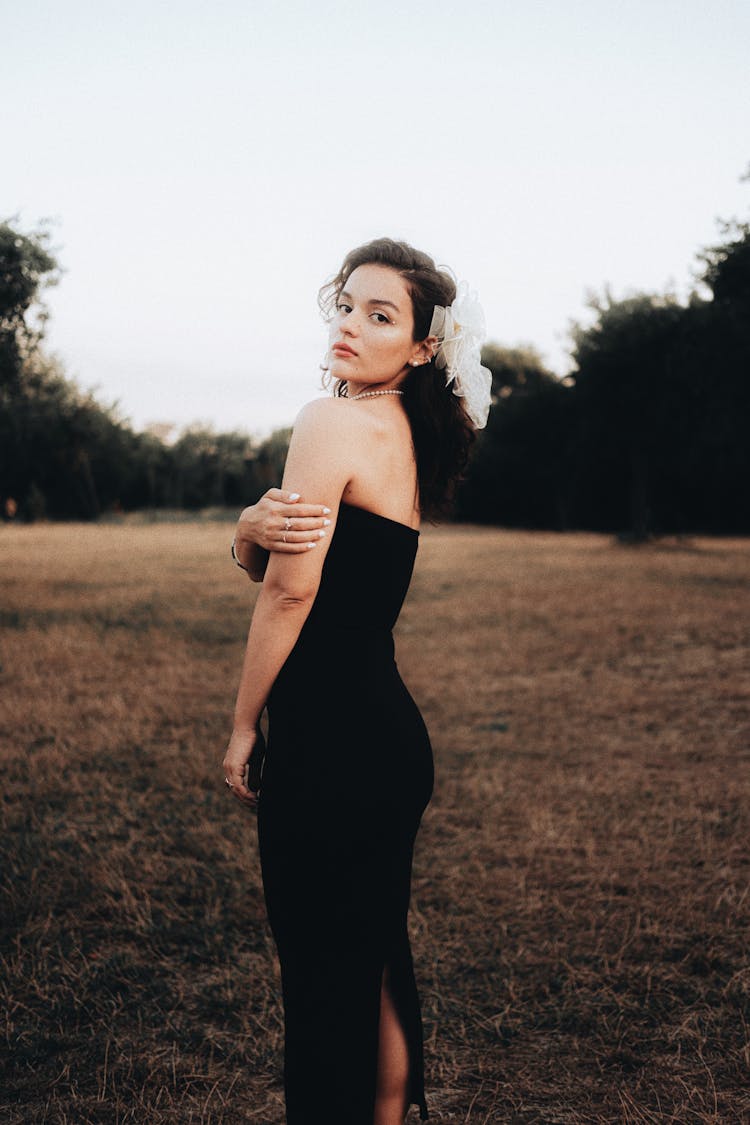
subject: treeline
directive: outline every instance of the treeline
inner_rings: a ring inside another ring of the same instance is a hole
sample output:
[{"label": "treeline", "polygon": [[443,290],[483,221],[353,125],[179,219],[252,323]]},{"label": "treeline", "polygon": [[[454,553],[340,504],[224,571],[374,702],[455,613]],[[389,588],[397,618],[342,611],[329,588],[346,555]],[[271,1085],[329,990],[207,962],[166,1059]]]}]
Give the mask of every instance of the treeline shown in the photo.
[{"label": "treeline", "polygon": [[572,372],[561,381],[548,372],[532,349],[486,348],[483,361],[492,369],[495,401],[486,430],[480,434],[467,481],[459,497],[459,518],[522,527],[619,531],[640,539],[654,533],[697,531],[743,533],[750,531],[750,438],[750,224],[731,223],[724,226],[724,241],[700,254],[702,294],[696,290],[685,305],[670,295],[639,294],[617,301],[608,293],[591,303],[593,324],[573,327]]},{"label": "treeline", "polygon": [[[548,371],[534,349],[487,346],[482,357],[493,373],[494,403],[487,428],[479,435],[467,478],[457,497],[457,518],[522,527],[623,531],[637,538],[656,532],[750,532],[750,445],[746,433],[750,416],[750,225],[734,223],[724,227],[722,243],[701,253],[700,288],[683,304],[673,296],[640,294],[616,301],[609,292],[592,304],[592,324],[573,326],[572,372],[561,380]],[[58,268],[44,228],[26,235],[7,223],[0,224],[0,503],[7,517],[94,518],[107,511],[170,507],[243,506],[280,481],[289,431],[279,431],[261,443],[241,433],[220,434],[194,427],[168,445],[155,433],[137,433],[90,394],[82,393],[43,351],[43,288],[58,281]]]},{"label": "treeline", "polygon": [[46,316],[41,297],[44,287],[58,282],[58,268],[45,229],[24,235],[7,223],[0,224],[0,507],[6,518],[95,518],[106,512],[151,508],[202,508],[208,506],[243,506],[281,479],[290,430],[280,430],[263,441],[254,441],[243,433],[217,433],[202,427],[187,428],[174,443],[167,444],[155,433],[137,432],[91,394],[82,392],[41,349]]}]

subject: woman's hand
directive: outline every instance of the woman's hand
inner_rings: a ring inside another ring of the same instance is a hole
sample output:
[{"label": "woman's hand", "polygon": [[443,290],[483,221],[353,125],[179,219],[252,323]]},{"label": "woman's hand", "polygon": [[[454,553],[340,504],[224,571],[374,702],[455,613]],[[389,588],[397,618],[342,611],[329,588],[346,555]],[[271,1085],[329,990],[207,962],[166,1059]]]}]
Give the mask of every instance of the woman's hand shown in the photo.
[{"label": "woman's hand", "polygon": [[326,533],[324,529],[330,525],[328,517],[330,509],[321,505],[303,504],[299,495],[273,487],[265,493],[257,503],[244,509],[241,514],[235,530],[235,549],[240,562],[244,564],[252,544],[265,550],[286,553],[301,553],[312,548]]},{"label": "woman's hand", "polygon": [[235,729],[232,734],[222,763],[225,776],[225,782],[232,793],[243,805],[256,809],[258,801],[258,792],[250,789],[248,785],[248,765],[252,753],[258,742],[264,738],[259,730],[239,731]]}]

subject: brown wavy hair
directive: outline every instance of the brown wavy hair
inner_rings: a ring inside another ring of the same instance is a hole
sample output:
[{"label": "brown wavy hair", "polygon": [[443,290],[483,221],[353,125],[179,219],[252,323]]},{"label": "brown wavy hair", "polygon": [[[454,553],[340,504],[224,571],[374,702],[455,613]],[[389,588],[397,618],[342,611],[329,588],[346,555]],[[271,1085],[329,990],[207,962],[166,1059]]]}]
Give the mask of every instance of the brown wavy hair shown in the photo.
[{"label": "brown wavy hair", "polygon": [[[446,383],[445,369],[438,370],[432,360],[427,364],[411,369],[400,386],[404,393],[402,401],[410,423],[416,460],[421,510],[426,516],[444,514],[450,506],[457,485],[463,477],[476,432],[459,398]],[[438,268],[430,256],[401,241],[380,237],[349,252],[337,274],[319,289],[318,303],[325,317],[330,319],[340,294],[354,270],[361,266],[373,264],[389,267],[404,278],[411,297],[414,322],[413,340],[417,343],[428,336],[435,305],[448,307],[456,297],[456,282],[445,269]],[[336,380],[333,393],[344,398],[347,394],[347,380]]]}]

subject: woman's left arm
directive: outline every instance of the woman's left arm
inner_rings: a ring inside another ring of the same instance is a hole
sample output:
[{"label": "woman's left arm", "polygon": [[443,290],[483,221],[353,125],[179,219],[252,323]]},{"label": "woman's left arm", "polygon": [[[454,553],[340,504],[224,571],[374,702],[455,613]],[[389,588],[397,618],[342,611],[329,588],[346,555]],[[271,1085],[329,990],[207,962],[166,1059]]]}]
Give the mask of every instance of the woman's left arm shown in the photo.
[{"label": "woman's left arm", "polygon": [[[255,805],[256,797],[246,786],[245,768],[256,739],[260,717],[276,677],[291,651],[309,614],[319,586],[323,563],[330,543],[330,533],[319,540],[316,549],[295,555],[271,553],[264,582],[253,613],[235,707],[233,731],[223,763],[226,775],[236,796],[245,804]],[[351,422],[356,420],[344,400],[327,399],[310,403],[300,414],[295,424],[284,473],[283,488],[318,497],[330,510],[334,527],[340,499],[355,466],[358,443]]]}]

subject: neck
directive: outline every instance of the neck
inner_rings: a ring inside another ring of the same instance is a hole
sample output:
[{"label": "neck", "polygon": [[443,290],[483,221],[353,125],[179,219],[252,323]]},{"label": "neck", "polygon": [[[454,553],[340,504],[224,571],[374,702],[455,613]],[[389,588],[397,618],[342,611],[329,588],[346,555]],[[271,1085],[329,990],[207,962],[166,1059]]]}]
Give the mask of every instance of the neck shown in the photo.
[{"label": "neck", "polygon": [[377,383],[362,381],[347,380],[347,393],[348,397],[352,398],[359,394],[385,391],[392,392],[404,390],[399,379],[386,382]]},{"label": "neck", "polygon": [[348,396],[351,401],[379,397],[394,397],[403,395],[403,390],[393,388],[367,391],[361,391],[353,395]]}]

